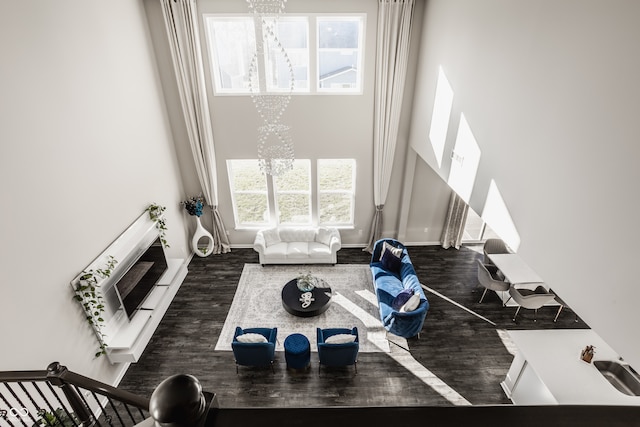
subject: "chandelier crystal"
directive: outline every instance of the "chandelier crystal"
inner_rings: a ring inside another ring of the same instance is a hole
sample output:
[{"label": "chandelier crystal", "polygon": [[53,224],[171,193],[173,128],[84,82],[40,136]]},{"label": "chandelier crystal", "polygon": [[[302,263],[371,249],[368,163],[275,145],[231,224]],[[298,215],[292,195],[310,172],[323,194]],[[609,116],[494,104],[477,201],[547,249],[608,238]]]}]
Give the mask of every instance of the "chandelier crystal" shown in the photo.
[{"label": "chandelier crystal", "polygon": [[[294,150],[289,127],[281,123],[282,116],[289,104],[294,86],[294,74],[293,67],[285,49],[278,39],[276,24],[279,17],[284,11],[286,0],[247,0],[249,9],[260,26],[262,36],[256,38],[256,49],[249,67],[249,88],[253,103],[262,121],[258,128],[258,155],[259,163],[262,173],[274,176],[278,176],[292,169],[294,160]],[[259,72],[260,64],[270,64],[277,63],[280,67],[284,65],[288,80],[285,87],[278,87],[277,92],[265,93],[268,89],[266,80],[266,76],[261,76]]]}]

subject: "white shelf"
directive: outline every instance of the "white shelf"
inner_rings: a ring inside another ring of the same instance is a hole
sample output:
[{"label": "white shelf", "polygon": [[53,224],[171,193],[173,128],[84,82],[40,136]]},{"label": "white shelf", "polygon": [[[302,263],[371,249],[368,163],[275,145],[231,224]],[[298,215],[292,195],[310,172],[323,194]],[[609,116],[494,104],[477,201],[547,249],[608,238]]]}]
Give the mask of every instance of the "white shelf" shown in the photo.
[{"label": "white shelf", "polygon": [[[137,362],[139,359],[165,314],[188,272],[185,262],[180,259],[168,259],[168,271],[161,278],[152,292],[143,304],[143,310],[138,310],[131,321],[119,327],[112,339],[108,341],[107,356],[111,363],[118,363]],[[169,284],[164,284],[169,280]]]}]

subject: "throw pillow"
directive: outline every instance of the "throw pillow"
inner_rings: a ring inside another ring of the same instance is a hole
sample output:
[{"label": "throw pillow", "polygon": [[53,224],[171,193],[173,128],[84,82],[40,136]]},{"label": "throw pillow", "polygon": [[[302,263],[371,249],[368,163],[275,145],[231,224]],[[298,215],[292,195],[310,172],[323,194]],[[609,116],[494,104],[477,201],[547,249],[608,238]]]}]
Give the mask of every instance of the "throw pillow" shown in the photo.
[{"label": "throw pillow", "polygon": [[413,289],[406,289],[402,291],[396,296],[392,302],[392,308],[395,310],[400,310],[414,294],[414,293]]},{"label": "throw pillow", "polygon": [[325,340],[325,343],[330,344],[341,344],[354,342],[356,338],[356,336],[351,334],[337,334],[329,337]]},{"label": "throw pillow", "polygon": [[263,335],[256,333],[245,333],[236,337],[236,340],[243,343],[265,343],[269,341]]},{"label": "throw pillow", "polygon": [[396,256],[390,251],[385,251],[382,257],[382,265],[385,270],[390,271],[395,273],[399,273],[402,266],[402,263],[400,258]]},{"label": "throw pillow", "polygon": [[270,246],[281,242],[281,241],[278,230],[274,228],[275,229],[271,229],[263,230],[262,233],[264,237],[266,246]]},{"label": "throw pillow", "polygon": [[385,241],[386,242],[383,242],[382,250],[380,256],[380,260],[382,260],[383,255],[384,257],[385,252],[389,251],[399,258],[402,258],[402,254],[403,250],[402,248],[397,248]]},{"label": "throw pillow", "polygon": [[315,238],[315,241],[322,244],[329,246],[331,242],[331,240],[332,234],[330,230],[326,228],[319,228],[317,231]]},{"label": "throw pillow", "polygon": [[412,295],[409,299],[400,310],[400,312],[411,312],[413,311],[419,306],[420,302],[420,296],[421,295],[417,294]]}]

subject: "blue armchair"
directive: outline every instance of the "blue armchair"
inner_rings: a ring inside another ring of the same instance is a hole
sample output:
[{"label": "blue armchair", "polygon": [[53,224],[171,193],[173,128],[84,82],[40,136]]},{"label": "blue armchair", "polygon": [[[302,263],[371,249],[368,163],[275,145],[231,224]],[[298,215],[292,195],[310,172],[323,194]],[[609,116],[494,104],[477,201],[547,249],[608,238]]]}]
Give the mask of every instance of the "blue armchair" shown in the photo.
[{"label": "blue armchair", "polygon": [[[357,327],[351,329],[343,328],[335,328],[323,329],[317,328],[317,342],[319,361],[318,371],[320,372],[320,366],[335,367],[353,365],[357,375],[357,357],[359,349],[359,340]],[[346,343],[326,343],[327,338],[340,334],[348,334],[355,335],[355,341]]]},{"label": "blue armchair", "polygon": [[[236,327],[232,343],[231,345],[236,363],[236,373],[238,373],[238,366],[270,366],[275,374],[273,364],[275,357],[275,350],[277,335],[277,328],[250,328],[244,329]],[[248,333],[259,334],[266,338],[267,342],[241,342],[237,340],[237,336]]]}]

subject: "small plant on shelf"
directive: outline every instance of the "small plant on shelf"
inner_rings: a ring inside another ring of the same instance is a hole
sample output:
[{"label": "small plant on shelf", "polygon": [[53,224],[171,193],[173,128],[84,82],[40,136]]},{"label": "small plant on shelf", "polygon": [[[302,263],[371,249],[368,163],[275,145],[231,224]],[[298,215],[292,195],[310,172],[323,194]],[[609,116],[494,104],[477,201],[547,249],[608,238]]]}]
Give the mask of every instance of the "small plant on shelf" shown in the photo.
[{"label": "small plant on shelf", "polygon": [[111,275],[118,261],[113,256],[109,256],[106,267],[94,270],[84,270],[81,274],[75,289],[74,299],[81,303],[86,315],[86,319],[96,332],[100,344],[99,349],[95,354],[96,358],[106,353],[105,335],[103,329],[105,321],[103,315],[105,308],[104,299],[100,287],[100,281]]},{"label": "small plant on shelf", "polygon": [[166,238],[166,232],[167,230],[166,221],[163,214],[166,209],[166,207],[153,203],[146,210],[149,214],[150,219],[155,222],[156,227],[159,233],[159,238],[161,243],[164,248],[168,248],[170,247]]}]

